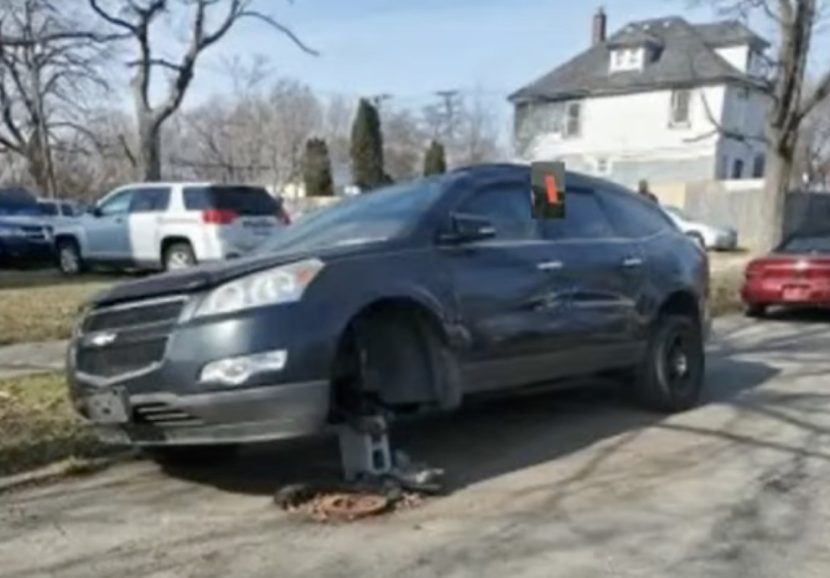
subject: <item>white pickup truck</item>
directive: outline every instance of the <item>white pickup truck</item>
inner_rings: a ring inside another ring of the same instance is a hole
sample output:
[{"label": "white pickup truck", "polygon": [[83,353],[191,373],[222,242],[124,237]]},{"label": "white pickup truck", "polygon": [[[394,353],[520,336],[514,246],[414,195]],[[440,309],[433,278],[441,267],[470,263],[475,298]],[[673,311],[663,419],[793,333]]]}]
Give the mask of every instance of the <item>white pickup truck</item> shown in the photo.
[{"label": "white pickup truck", "polygon": [[68,275],[78,274],[88,267],[99,265],[118,268],[174,270],[192,266],[198,263],[219,260],[241,256],[253,250],[280,228],[288,224],[289,220],[279,200],[274,198],[262,187],[222,185],[205,183],[143,183],[121,187],[104,196],[86,213],[74,221],[56,226],[54,233],[61,271]]}]

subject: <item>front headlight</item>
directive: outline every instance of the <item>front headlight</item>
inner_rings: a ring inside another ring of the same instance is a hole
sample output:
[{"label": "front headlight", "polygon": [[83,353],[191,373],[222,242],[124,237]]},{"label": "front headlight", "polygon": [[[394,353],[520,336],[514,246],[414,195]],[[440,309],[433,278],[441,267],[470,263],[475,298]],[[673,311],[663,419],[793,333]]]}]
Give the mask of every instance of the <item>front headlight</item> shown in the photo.
[{"label": "front headlight", "polygon": [[291,303],[301,299],[306,289],[324,267],[324,263],[317,259],[309,259],[253,274],[222,285],[211,291],[197,309],[193,317],[202,317],[229,313],[269,305]]}]

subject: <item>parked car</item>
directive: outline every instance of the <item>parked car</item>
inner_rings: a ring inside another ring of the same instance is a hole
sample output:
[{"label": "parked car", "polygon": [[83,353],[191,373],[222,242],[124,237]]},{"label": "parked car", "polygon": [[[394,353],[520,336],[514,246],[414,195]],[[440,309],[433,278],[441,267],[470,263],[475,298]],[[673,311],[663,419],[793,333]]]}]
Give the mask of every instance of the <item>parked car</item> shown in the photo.
[{"label": "parked car", "polygon": [[17,189],[2,189],[0,193],[0,266],[40,264],[54,259],[54,247],[51,227],[42,217],[34,198],[24,191]]},{"label": "parked car", "polygon": [[697,221],[679,208],[670,206],[662,207],[675,224],[685,233],[697,241],[703,247],[708,250],[729,251],[737,250],[738,245],[738,235],[736,229],[729,227],[719,227]]},{"label": "parked car", "polygon": [[830,232],[827,233],[802,233],[791,236],[769,255],[752,261],[746,267],[745,279],[741,294],[749,316],[758,317],[764,316],[771,306],[792,306],[825,307],[830,306]]},{"label": "parked car", "polygon": [[147,183],[122,187],[105,196],[85,214],[74,222],[56,226],[55,237],[61,270],[68,275],[77,274],[89,266],[104,265],[109,267],[170,270],[186,268],[201,263],[239,257],[252,251],[288,222],[288,217],[280,202],[260,187],[217,185],[198,183]]},{"label": "parked car", "polygon": [[706,255],[653,204],[614,184],[573,173],[568,174],[565,219],[536,221],[531,213],[530,168],[500,165],[470,168],[361,195],[313,213],[270,239],[248,258],[125,283],[95,298],[80,318],[69,350],[69,380],[75,407],[90,420],[103,441],[176,450],[178,446],[251,442],[312,434],[346,416],[378,411],[406,413],[454,408],[476,394],[515,391],[538,384],[574,384],[570,378],[604,373],[631,376],[630,389],[645,406],[668,413],[692,408],[702,387],[707,319],[708,268]]},{"label": "parked car", "polygon": [[52,199],[38,199],[37,204],[41,214],[49,219],[62,220],[74,219],[80,217],[84,212],[78,204],[72,201]]}]

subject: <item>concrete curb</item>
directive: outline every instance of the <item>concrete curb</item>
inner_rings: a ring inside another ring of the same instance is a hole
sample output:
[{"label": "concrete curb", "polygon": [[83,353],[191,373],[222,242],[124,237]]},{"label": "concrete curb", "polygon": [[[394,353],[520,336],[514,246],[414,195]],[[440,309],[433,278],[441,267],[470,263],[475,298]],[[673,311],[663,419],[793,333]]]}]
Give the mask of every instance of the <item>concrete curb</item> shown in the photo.
[{"label": "concrete curb", "polygon": [[45,484],[69,477],[79,477],[96,473],[113,465],[133,459],[138,455],[137,451],[129,450],[105,457],[93,458],[72,458],[48,465],[31,471],[4,477],[0,477],[0,495],[19,489]]}]

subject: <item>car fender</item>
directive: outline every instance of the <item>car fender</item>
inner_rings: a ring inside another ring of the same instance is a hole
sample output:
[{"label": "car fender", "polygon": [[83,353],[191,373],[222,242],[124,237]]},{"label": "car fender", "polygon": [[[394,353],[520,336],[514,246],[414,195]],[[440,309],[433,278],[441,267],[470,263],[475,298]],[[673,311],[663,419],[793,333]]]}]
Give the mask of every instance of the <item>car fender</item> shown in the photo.
[{"label": "car fender", "polygon": [[82,256],[88,253],[87,249],[88,247],[86,231],[83,225],[80,221],[72,221],[74,222],[56,223],[53,229],[53,237],[57,243],[59,239],[68,237],[73,238],[78,244]]}]

